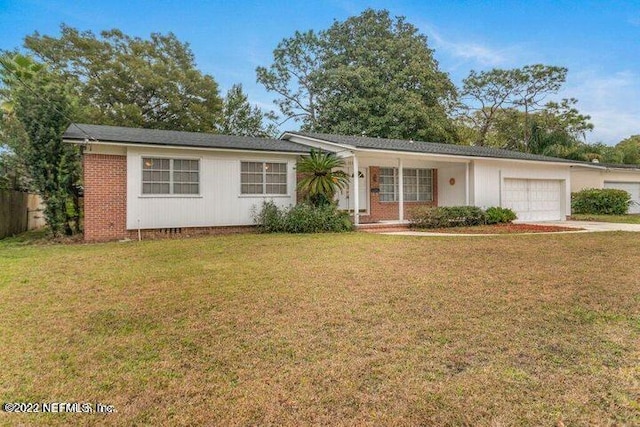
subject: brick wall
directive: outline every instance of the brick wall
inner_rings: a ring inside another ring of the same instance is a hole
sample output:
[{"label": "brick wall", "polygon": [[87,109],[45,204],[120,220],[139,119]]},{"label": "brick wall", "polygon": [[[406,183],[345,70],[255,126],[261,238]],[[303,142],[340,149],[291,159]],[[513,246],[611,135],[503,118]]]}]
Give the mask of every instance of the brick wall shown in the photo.
[{"label": "brick wall", "polygon": [[84,241],[99,241],[118,240],[126,237],[126,203],[127,181],[127,156],[115,155],[92,154],[88,153],[83,156],[84,182]]},{"label": "brick wall", "polygon": [[[399,202],[381,202],[379,193],[370,192],[370,216],[361,215],[360,219],[362,223],[371,222],[375,222],[383,220],[399,220]],[[437,170],[433,169],[433,202],[422,202],[404,201],[404,215],[405,219],[409,219],[412,208],[418,206],[437,206],[438,194]],[[370,185],[370,189],[379,188],[378,178],[380,173],[378,165],[369,167]]]}]

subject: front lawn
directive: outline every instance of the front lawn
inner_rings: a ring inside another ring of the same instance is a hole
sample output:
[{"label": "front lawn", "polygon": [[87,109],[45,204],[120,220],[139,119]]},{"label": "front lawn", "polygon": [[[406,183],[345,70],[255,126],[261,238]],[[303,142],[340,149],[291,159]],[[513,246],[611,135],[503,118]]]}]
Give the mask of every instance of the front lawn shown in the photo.
[{"label": "front lawn", "polygon": [[617,223],[621,223],[640,224],[640,214],[622,215],[605,215],[583,214],[573,214],[570,219],[578,221],[595,221]]},{"label": "front lawn", "polygon": [[392,236],[358,233],[323,235],[236,235],[193,239],[87,245],[0,245],[0,397],[3,402],[98,402],[115,406],[116,414],[30,414],[0,413],[0,424],[13,425],[382,425],[640,425],[640,292],[637,267],[640,263],[640,241],[636,234],[622,232],[461,238]]}]

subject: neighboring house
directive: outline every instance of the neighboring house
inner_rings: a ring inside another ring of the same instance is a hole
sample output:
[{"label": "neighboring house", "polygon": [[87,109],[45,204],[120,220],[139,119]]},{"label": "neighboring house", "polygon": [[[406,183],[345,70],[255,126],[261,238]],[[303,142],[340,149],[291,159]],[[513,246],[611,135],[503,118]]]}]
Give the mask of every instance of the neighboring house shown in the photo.
[{"label": "neighboring house", "polygon": [[640,214],[640,166],[636,165],[591,163],[575,166],[572,170],[572,178],[571,187],[573,192],[588,188],[612,188],[624,190],[630,193],[632,202],[629,208],[629,213]]},{"label": "neighboring house", "polygon": [[64,141],[84,145],[84,219],[85,241],[112,240],[161,233],[196,233],[226,230],[220,227],[245,227],[253,224],[252,212],[266,200],[273,200],[279,207],[296,204],[296,164],[299,158],[316,148],[332,152],[345,160],[347,173],[352,177],[350,187],[338,195],[339,207],[352,212],[355,224],[383,221],[405,221],[414,206],[442,206],[473,205],[481,207],[500,206],[512,208],[523,221],[564,220],[570,213],[571,180],[576,166],[586,170],[593,165],[568,160],[484,147],[474,147],[389,139],[292,132],[285,132],[280,139],[248,138],[199,133],[74,124],[64,133]]}]

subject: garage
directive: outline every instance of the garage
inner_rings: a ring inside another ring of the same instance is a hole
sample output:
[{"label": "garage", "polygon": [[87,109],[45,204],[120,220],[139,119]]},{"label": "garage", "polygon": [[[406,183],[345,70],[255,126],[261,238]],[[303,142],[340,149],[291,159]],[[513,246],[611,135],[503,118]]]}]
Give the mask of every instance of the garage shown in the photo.
[{"label": "garage", "polygon": [[526,179],[516,179],[504,178],[502,206],[512,209],[517,215],[519,221],[535,221],[564,220],[563,207],[564,184],[562,180]]},{"label": "garage", "polygon": [[640,214],[640,182],[620,182],[604,181],[604,188],[620,189],[628,192],[631,196],[632,204],[630,205],[628,213],[636,214]]}]

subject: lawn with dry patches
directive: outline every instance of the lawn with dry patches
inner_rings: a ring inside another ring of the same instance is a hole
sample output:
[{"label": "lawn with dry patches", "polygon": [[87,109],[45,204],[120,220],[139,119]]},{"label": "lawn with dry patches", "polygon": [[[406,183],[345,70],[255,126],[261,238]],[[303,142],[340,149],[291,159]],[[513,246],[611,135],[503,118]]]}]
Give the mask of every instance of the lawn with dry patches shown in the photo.
[{"label": "lawn with dry patches", "polygon": [[166,241],[86,245],[28,246],[0,243],[0,397],[3,402],[101,402],[116,406],[117,414],[0,414],[0,424],[105,425],[496,425],[640,425],[640,238],[634,233],[609,233],[541,235],[462,238],[442,237],[429,238],[351,233],[336,235],[240,235]]}]

